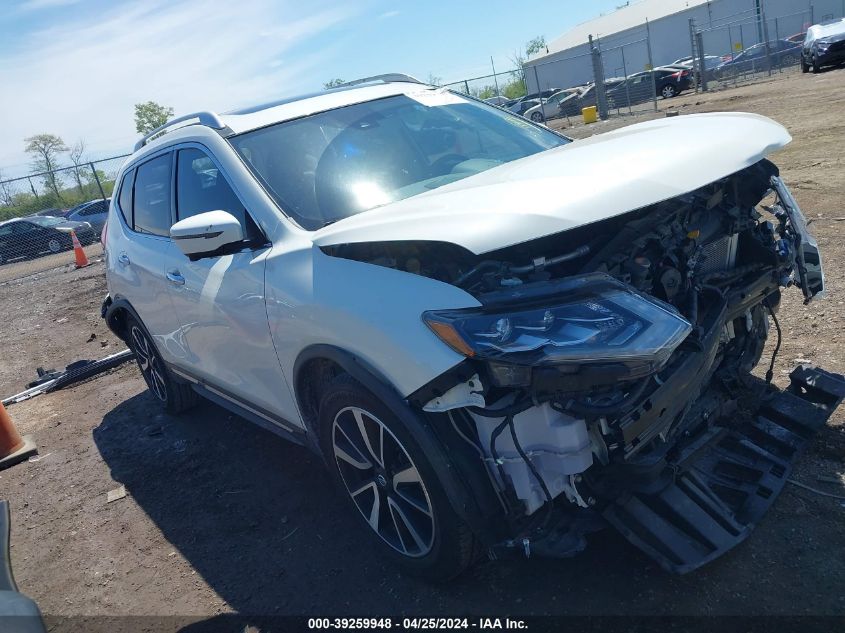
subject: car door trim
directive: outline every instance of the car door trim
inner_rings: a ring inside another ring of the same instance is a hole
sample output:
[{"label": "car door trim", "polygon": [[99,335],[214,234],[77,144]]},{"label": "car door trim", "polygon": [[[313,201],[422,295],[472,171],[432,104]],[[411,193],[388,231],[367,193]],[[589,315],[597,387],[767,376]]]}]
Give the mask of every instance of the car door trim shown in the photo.
[{"label": "car door trim", "polygon": [[169,369],[179,377],[191,383],[193,389],[203,396],[236,414],[262,427],[278,434],[301,445],[305,443],[305,430],[278,416],[254,404],[250,404],[213,384],[182,369],[170,365]]}]

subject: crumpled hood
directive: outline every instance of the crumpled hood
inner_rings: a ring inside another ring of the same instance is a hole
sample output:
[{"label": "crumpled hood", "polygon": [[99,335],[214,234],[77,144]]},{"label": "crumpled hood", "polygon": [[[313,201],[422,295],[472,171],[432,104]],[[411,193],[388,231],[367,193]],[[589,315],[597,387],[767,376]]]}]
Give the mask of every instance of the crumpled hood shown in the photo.
[{"label": "crumpled hood", "polygon": [[744,112],[688,115],[644,122],[582,140],[497,167],[425,193],[346,218],[311,234],[316,246],[366,242],[397,241],[438,241],[455,243],[478,255],[623,214],[691,191],[746,168],[792,140],[785,127],[765,117]]}]

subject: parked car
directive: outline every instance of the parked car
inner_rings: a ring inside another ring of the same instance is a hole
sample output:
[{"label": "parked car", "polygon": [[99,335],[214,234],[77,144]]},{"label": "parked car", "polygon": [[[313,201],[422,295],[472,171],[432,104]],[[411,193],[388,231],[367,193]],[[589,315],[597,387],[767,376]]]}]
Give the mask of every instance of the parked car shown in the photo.
[{"label": "parked car", "polygon": [[0,265],[14,259],[38,256],[72,249],[71,229],[75,232],[82,245],[92,244],[98,236],[87,222],[76,222],[50,216],[28,216],[28,217],[10,220],[0,223]]},{"label": "parked car", "polygon": [[797,45],[803,45],[806,38],[806,31],[804,31],[785,38],[787,42],[788,41]]},{"label": "parked car", "polygon": [[541,122],[561,116],[561,112],[564,102],[570,101],[574,99],[578,99],[581,88],[569,88],[557,92],[553,94],[547,99],[525,111],[522,115],[536,122]]},{"label": "parked car", "polygon": [[68,210],[69,209],[53,208],[49,208],[42,210],[35,213],[32,215],[41,216],[64,217]]},{"label": "parked car", "polygon": [[539,105],[544,101],[540,99],[523,99],[512,105],[509,109],[512,112],[519,115],[524,115],[526,111]]},{"label": "parked car", "polygon": [[[724,60],[721,57],[712,55],[704,55],[704,61],[703,80],[708,82],[716,78],[714,72],[716,68],[722,64]],[[689,62],[683,63],[679,65],[694,72],[694,67],[692,58],[689,58]],[[694,79],[693,75],[690,76],[695,80]]]},{"label": "parked car", "polygon": [[98,240],[106,221],[111,198],[88,201],[74,207],[68,211],[65,217],[69,220],[89,223],[95,232]]},{"label": "parked car", "polygon": [[[592,82],[580,88],[577,99],[573,99],[562,102],[559,108],[562,116],[579,116],[584,108],[598,105],[595,88],[595,83]],[[607,78],[604,83],[606,92],[610,92],[616,86],[625,81],[623,77]]]},{"label": "parked car", "polygon": [[801,55],[801,64],[802,72],[807,73],[811,68],[814,73],[819,73],[822,67],[845,62],[845,19],[830,22],[812,26],[808,29],[805,40],[802,44]]},{"label": "parked car", "polygon": [[743,541],[781,491],[802,448],[845,396],[844,378],[806,365],[793,371],[789,393],[753,376],[785,291],[801,292],[806,302],[818,298],[825,288],[820,255],[800,209],[767,156],[792,140],[784,127],[752,114],[698,114],[646,122],[577,141],[460,93],[391,78],[218,115],[207,111],[179,118],[140,140],[119,172],[106,237],[107,296],[102,311],[109,328],[131,348],[154,401],[175,415],[204,397],[319,454],[371,542],[410,573],[441,579],[453,576],[475,561],[475,552],[565,558],[585,548],[587,533],[610,525],[668,569],[681,573],[698,568]]},{"label": "parked car", "polygon": [[[746,49],[728,59],[714,69],[714,77],[719,80],[723,80],[732,78],[739,74],[760,72],[767,69],[766,44],[760,43]],[[801,46],[786,40],[774,40],[769,43],[769,55],[773,67],[784,67],[796,64],[800,61]]]},{"label": "parked car", "polygon": [[[540,92],[537,92],[524,95],[507,103],[504,107],[516,112],[519,109],[518,104],[525,101],[529,101],[533,100],[540,101],[549,97],[561,89],[547,89]],[[524,108],[522,111],[517,113],[521,114],[524,112]]]},{"label": "parked car", "polygon": [[608,108],[619,108],[646,102],[657,96],[669,99],[692,87],[692,72],[688,69],[679,70],[674,68],[657,68],[652,71],[645,71],[631,75],[608,91]]},{"label": "parked car", "polygon": [[495,96],[484,99],[484,101],[491,104],[504,107],[511,100],[505,97],[501,96]]}]

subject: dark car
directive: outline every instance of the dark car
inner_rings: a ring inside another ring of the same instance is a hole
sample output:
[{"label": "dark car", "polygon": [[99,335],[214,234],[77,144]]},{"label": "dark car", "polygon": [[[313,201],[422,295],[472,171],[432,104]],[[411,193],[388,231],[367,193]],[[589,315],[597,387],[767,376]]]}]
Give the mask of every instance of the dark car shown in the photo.
[{"label": "dark car", "polygon": [[[752,73],[767,70],[766,44],[760,43],[746,49],[725,61],[714,69],[714,77],[720,80],[729,79],[743,73]],[[799,63],[801,46],[787,40],[772,40],[768,44],[772,67],[784,67]]]},{"label": "dark car", "polygon": [[68,221],[61,218],[42,216],[29,216],[0,223],[0,265],[14,259],[32,257],[69,250],[73,248],[71,230],[75,232],[82,245],[93,244],[98,236],[88,223]]},{"label": "dark car", "polygon": [[608,91],[608,107],[612,109],[646,102],[659,95],[665,98],[671,98],[692,87],[692,72],[688,69],[664,68],[658,68],[651,71],[645,71],[631,75],[626,79]]},{"label": "dark car", "polygon": [[37,212],[32,215],[37,216],[43,216],[60,217],[64,217],[68,213],[68,209],[54,208],[49,208]]},{"label": "dark car", "polygon": [[809,29],[806,40],[802,45],[801,56],[801,64],[802,72],[807,73],[811,68],[814,73],[820,72],[822,67],[845,62],[845,20],[839,20],[834,22],[814,26]]},{"label": "dark car", "polygon": [[76,206],[69,210],[65,216],[67,220],[89,223],[98,236],[101,234],[107,218],[111,199],[98,199],[86,202]]},{"label": "dark car", "polygon": [[509,109],[513,112],[517,114],[522,115],[529,109],[541,103],[541,99],[523,99],[518,102],[510,107]]}]

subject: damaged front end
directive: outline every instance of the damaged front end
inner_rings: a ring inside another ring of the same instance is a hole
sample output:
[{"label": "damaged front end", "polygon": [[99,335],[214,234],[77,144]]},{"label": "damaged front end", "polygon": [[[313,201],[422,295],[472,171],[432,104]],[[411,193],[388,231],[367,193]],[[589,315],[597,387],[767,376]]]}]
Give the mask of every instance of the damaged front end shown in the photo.
[{"label": "damaged front end", "polygon": [[507,249],[461,270],[448,281],[469,290],[483,305],[480,309],[425,313],[424,320],[436,335],[468,360],[413,395],[410,400],[429,414],[442,417],[479,453],[509,522],[500,549],[565,557],[584,547],[584,533],[595,528],[597,514],[668,569],[681,573],[697,568],[742,541],[781,490],[802,447],[845,397],[843,378],[809,366],[794,370],[788,390],[780,392],[765,381],[752,376],[779,306],[781,288],[797,285],[808,302],[824,293],[824,278],[818,248],[798,207],[772,164],[765,161],[692,193],[617,218]]},{"label": "damaged front end", "polygon": [[425,275],[463,288],[479,301],[481,308],[427,312],[422,318],[432,331],[466,360],[409,396],[409,402],[433,419],[432,428],[446,428],[471,455],[469,468],[482,471],[506,520],[499,525],[496,551],[568,557],[585,546],[584,534],[608,522],[667,569],[683,574],[706,563],[742,541],[781,490],[802,447],[845,397],[845,379],[809,366],[794,370],[789,388],[781,392],[770,385],[774,358],[764,381],[750,374],[761,358],[771,323],[776,325],[782,287],[797,286],[808,303],[824,293],[824,276],[818,247],[796,202],[771,162],[765,160],[692,192],[634,211],[478,256],[448,243],[347,244],[331,248],[330,254]]}]

